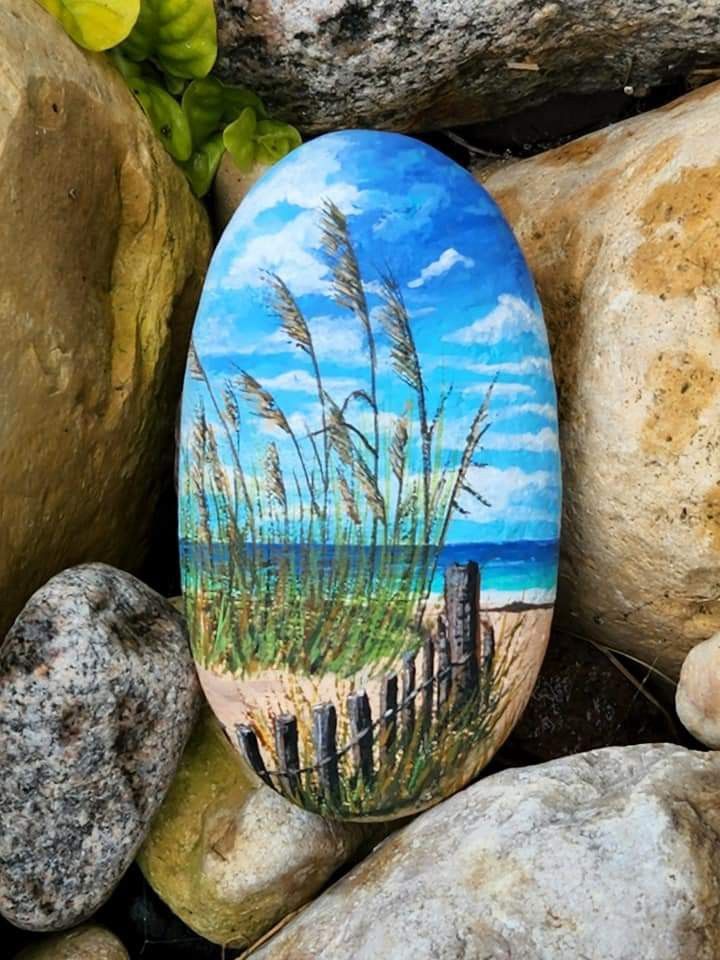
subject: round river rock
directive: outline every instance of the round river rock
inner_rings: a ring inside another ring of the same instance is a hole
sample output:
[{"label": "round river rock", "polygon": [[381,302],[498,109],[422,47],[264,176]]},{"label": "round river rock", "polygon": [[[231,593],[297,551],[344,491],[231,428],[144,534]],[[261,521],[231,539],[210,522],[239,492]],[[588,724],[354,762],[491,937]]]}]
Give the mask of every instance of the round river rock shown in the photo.
[{"label": "round river rock", "polygon": [[91,564],[63,571],[35,593],[16,620],[0,650],[0,809],[4,815],[0,839],[0,912],[16,925],[32,930],[56,930],[80,922],[96,910],[128,867],[172,778],[196,712],[198,689],[181,616],[160,596],[130,575],[101,564]]}]

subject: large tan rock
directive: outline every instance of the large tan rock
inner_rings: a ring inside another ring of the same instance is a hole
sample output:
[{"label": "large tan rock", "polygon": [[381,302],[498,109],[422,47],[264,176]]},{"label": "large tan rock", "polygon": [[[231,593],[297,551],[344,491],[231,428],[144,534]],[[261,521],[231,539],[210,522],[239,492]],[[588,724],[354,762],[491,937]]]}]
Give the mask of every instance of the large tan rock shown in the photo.
[{"label": "large tan rock", "polygon": [[93,925],[80,927],[68,932],[48,938],[23,950],[15,956],[15,960],[128,960],[128,954],[121,942],[110,932],[98,926]]},{"label": "large tan rock", "polygon": [[387,841],[250,956],[254,960],[571,960],[717,960],[720,952],[720,847],[716,840],[720,824],[720,753],[693,752],[667,743],[595,750],[530,768],[510,770],[482,780],[422,815]]},{"label": "large tan rock", "polygon": [[161,476],[170,476],[173,426],[190,327],[209,252],[209,230],[203,211],[116,71],[103,55],[88,55],[73,44],[54,17],[33,0],[3,0],[0,9],[0,416],[0,635],[35,589],[61,569],[86,560],[102,560],[134,572],[141,565]]},{"label": "large tan rock", "polygon": [[155,820],[137,859],[146,878],[175,913],[198,934],[214,942],[239,947],[249,946],[288,914],[312,898],[371,833],[358,824],[327,821],[292,804],[255,778],[244,766],[209,710],[205,708],[183,756],[174,782]]},{"label": "large tan rock", "polygon": [[535,275],[548,326],[559,393],[564,479],[564,509],[557,622],[579,633],[640,656],[676,676],[687,650],[720,629],[720,139],[720,85],[714,83],[668,106],[490,174],[485,183],[513,225]]}]

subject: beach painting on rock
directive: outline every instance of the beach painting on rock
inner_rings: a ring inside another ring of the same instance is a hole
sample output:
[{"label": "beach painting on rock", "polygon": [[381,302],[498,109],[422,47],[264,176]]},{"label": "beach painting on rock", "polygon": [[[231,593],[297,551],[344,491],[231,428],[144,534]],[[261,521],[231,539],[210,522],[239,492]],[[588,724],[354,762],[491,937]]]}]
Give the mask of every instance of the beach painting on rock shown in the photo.
[{"label": "beach painting on rock", "polygon": [[238,208],[215,253],[196,320],[184,388],[179,466],[180,534],[183,587],[193,650],[207,698],[236,748],[264,781],[303,807],[336,818],[392,818],[424,808],[468,783],[496,751],[527,703],[545,649],[555,594],[561,494],[555,388],[541,308],[520,248],[492,199],[461,166],[421,142],[396,134],[349,130],[323,136],[299,148],[265,174]]}]

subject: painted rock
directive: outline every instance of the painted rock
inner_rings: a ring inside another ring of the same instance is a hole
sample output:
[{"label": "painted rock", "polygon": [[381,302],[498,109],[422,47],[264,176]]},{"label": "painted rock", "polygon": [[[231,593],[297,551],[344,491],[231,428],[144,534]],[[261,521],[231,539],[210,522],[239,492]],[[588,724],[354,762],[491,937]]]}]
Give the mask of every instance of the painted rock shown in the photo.
[{"label": "painted rock", "polygon": [[555,389],[540,304],[520,249],[492,199],[462,168],[424,144],[397,134],[354,131],[329,134],[300,147],[261,178],[237,210],[215,253],[196,321],[183,398],[180,480],[183,585],[193,648],[205,694],[240,752],[262,779],[301,805],[335,818],[392,818],[424,808],[465,785],[493,755],[527,703],[546,645],[555,593],[560,488]]}]

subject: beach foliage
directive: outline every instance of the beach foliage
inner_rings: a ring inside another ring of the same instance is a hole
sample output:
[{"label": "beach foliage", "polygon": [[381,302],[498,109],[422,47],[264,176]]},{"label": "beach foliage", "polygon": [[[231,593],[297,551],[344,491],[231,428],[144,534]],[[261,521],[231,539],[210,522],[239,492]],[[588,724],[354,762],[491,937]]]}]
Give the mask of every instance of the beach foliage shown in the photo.
[{"label": "beach foliage", "polygon": [[[330,671],[347,676],[370,664],[381,665],[418,646],[439,557],[453,516],[464,512],[463,497],[485,498],[471,482],[487,420],[492,385],[470,417],[462,451],[444,451],[442,436],[447,393],[430,400],[403,295],[390,270],[380,274],[381,305],[378,324],[371,319],[357,256],[345,215],[330,201],[321,212],[322,242],[332,276],[332,297],[358,320],[364,335],[367,366],[364,386],[341,397],[328,388],[313,340],[312,328],[292,291],[277,274],[265,275],[268,305],[285,336],[303,358],[314,382],[320,421],[312,429],[297,421],[248,369],[238,368],[218,390],[191,346],[188,375],[203,385],[202,399],[194,414],[192,437],[183,452],[181,494],[184,498],[184,591],[196,655],[202,664],[236,672],[253,665],[276,666],[311,675]],[[399,416],[381,408],[377,387],[380,337],[389,351],[389,361],[406,405]],[[259,419],[268,438],[264,451],[243,443],[243,423],[248,416]]]}]

